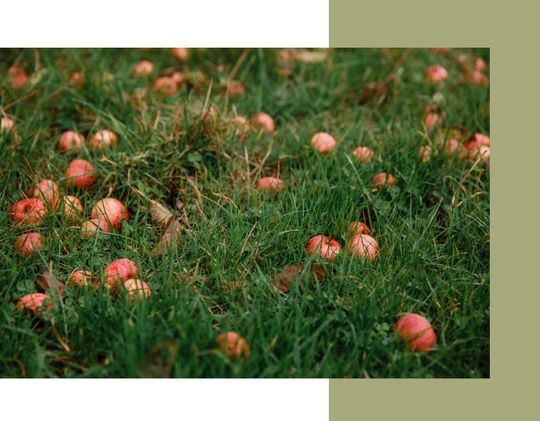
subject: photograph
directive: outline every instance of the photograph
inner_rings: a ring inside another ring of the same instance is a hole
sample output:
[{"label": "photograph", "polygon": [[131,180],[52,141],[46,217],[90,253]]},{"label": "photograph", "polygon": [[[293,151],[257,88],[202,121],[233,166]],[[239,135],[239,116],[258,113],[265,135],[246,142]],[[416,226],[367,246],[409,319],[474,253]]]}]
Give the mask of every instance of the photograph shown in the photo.
[{"label": "photograph", "polygon": [[490,378],[490,48],[0,48],[0,378],[156,378],[253,379]]}]

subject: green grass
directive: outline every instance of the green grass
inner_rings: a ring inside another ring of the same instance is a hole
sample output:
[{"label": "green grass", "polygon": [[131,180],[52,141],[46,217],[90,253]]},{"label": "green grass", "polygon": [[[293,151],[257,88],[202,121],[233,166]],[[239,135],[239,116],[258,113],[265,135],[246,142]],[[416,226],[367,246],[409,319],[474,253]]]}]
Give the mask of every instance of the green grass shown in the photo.
[{"label": "green grass", "polygon": [[[0,135],[0,375],[4,377],[138,377],[146,372],[145,356],[159,342],[172,339],[172,377],[489,377],[489,174],[480,164],[437,157],[424,164],[417,157],[419,147],[435,140],[441,131],[426,132],[421,123],[427,105],[437,98],[446,118],[443,127],[462,126],[470,133],[489,133],[489,88],[462,83],[455,58],[461,53],[489,58],[488,50],[454,50],[448,55],[435,55],[427,50],[396,50],[390,56],[379,50],[333,50],[324,63],[295,63],[291,77],[280,76],[274,50],[194,50],[184,70],[203,72],[206,79],[183,87],[176,95],[166,98],[151,91],[153,78],[133,78],[132,66],[143,57],[154,61],[157,71],[176,65],[168,50],[0,50],[0,109],[15,118],[19,143],[6,133]],[[9,219],[9,211],[36,179],[51,178],[59,183],[63,192],[79,196],[88,215],[95,202],[109,194],[125,202],[132,217],[119,231],[98,239],[82,239],[78,226],[71,226],[54,212],[36,229],[46,238],[41,253],[25,259],[13,250],[16,237],[30,229],[15,226]],[[99,275],[110,261],[122,257],[134,259],[153,292],[150,299],[130,304],[125,296],[116,297],[99,288],[86,291],[68,287],[62,301],[55,295],[55,309],[42,320],[33,320],[15,310],[15,300],[35,290],[36,274],[51,266],[62,281],[75,268],[85,268]],[[297,286],[287,295],[278,294],[271,286],[271,279],[289,264],[316,261],[304,252],[305,242],[314,234],[331,235],[345,246],[349,221],[368,220],[382,249],[378,261],[371,263],[343,254],[325,264],[326,281]],[[262,110],[272,115],[278,127],[274,135],[251,133],[243,141],[218,123],[210,128],[200,123],[201,108],[206,98],[227,118],[235,112],[248,117]],[[438,335],[438,346],[429,354],[414,354],[395,338],[391,328],[400,313],[417,312],[430,319]],[[182,216],[175,204],[182,200],[186,217],[178,249],[159,257],[152,252],[163,231],[151,220],[147,198],[161,201]],[[102,152],[61,153],[55,145],[61,131],[74,128],[87,135],[97,128],[110,128],[119,134],[118,146]],[[244,363],[231,361],[214,351],[216,335],[229,329],[241,333],[251,345],[251,357]],[[69,161],[77,156],[90,160],[100,172],[96,184],[85,192],[66,186],[64,174]],[[366,83],[387,79],[394,74],[388,99],[382,103],[357,104]],[[33,85],[14,92],[5,76],[8,67],[17,62],[41,78]],[[285,181],[286,191],[274,198],[254,190],[258,176],[278,174]],[[310,137],[317,131],[329,131],[339,142],[333,154],[323,157],[310,148]],[[236,78],[247,86],[246,94],[237,98],[226,98],[219,86],[236,64]],[[430,64],[443,64],[451,76],[436,87],[425,82],[424,71]],[[371,192],[370,178],[379,171],[392,172],[397,180],[394,186],[381,192]],[[376,150],[376,159],[367,165],[356,162],[349,152],[361,143]],[[80,89],[67,85],[67,74],[83,70],[86,84]],[[142,105],[131,99],[136,88],[147,89]],[[104,81],[104,71],[113,76]]]}]

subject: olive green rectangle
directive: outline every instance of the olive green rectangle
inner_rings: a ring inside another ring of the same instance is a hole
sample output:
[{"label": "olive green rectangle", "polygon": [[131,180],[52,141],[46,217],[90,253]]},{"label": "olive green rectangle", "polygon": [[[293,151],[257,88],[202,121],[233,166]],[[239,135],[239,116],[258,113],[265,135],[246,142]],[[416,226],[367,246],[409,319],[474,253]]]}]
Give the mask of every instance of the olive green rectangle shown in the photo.
[{"label": "olive green rectangle", "polygon": [[537,139],[537,74],[540,67],[540,57],[536,40],[540,39],[537,21],[539,7],[534,2],[522,1],[507,2],[465,1],[386,0],[355,2],[344,0],[330,0],[330,47],[490,47],[491,126],[490,135],[492,142],[491,171],[491,378],[482,380],[460,379],[330,379],[330,421],[367,419],[376,420],[396,419],[403,420],[509,419],[532,419],[537,411],[533,398],[537,393],[539,339],[536,310],[540,287],[534,268],[538,252],[537,240],[538,226],[535,222],[540,202],[536,180],[536,162],[540,149],[540,143]]}]

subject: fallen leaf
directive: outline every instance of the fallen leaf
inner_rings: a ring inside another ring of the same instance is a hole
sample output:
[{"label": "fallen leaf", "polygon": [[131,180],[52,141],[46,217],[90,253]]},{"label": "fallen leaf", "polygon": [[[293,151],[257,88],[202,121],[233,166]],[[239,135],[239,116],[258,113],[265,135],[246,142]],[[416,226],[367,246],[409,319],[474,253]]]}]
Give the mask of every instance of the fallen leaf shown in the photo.
[{"label": "fallen leaf", "polygon": [[60,281],[58,279],[54,273],[49,270],[47,270],[42,273],[38,274],[36,278],[36,287],[40,290],[44,292],[51,291],[61,294],[65,289],[65,285]]},{"label": "fallen leaf", "polygon": [[178,220],[172,217],[169,222],[162,237],[154,249],[155,253],[159,255],[167,253],[169,249],[173,249],[177,246],[179,241],[180,233],[182,227]]},{"label": "fallen leaf", "polygon": [[[295,282],[298,277],[302,277],[306,266],[302,263],[299,264],[293,264],[288,266],[280,273],[273,278],[272,282],[273,286],[277,288],[280,292],[285,293],[291,289]],[[324,279],[325,274],[324,269],[321,265],[313,265],[311,268],[310,278],[311,278],[316,282]]]},{"label": "fallen leaf", "polygon": [[150,213],[152,218],[157,224],[163,228],[166,228],[169,223],[170,219],[174,217],[173,213],[165,206],[158,201],[150,200],[151,204],[150,209]]}]

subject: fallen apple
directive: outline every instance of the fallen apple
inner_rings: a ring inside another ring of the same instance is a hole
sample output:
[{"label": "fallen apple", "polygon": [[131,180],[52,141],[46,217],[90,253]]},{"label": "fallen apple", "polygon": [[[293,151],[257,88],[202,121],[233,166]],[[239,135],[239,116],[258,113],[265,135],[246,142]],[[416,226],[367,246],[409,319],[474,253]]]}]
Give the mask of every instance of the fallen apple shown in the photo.
[{"label": "fallen apple", "polygon": [[341,251],[341,247],[339,243],[335,240],[328,237],[324,235],[315,235],[309,239],[305,247],[306,252],[310,255],[315,253],[327,260],[331,260],[337,256]]},{"label": "fallen apple", "polygon": [[42,239],[41,235],[36,232],[29,233],[23,234],[16,239],[15,244],[15,250],[24,257],[32,256],[37,250],[41,250],[43,248]]},{"label": "fallen apple", "polygon": [[419,314],[413,313],[409,313],[399,318],[394,326],[394,330],[400,339],[408,342],[408,347],[411,351],[418,352],[425,352],[430,351],[437,342],[437,338],[434,329],[428,320]]}]

